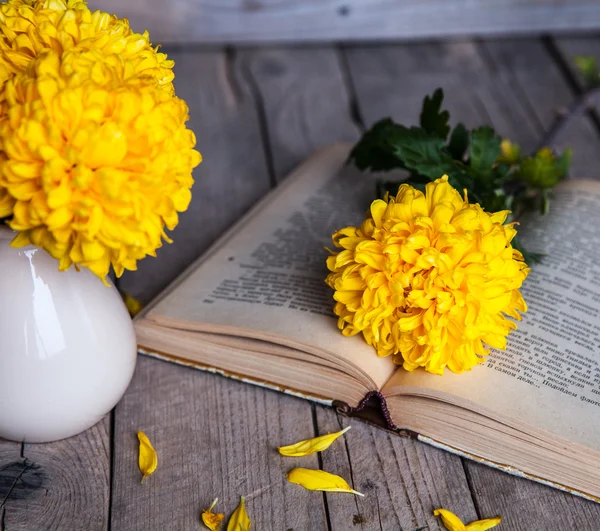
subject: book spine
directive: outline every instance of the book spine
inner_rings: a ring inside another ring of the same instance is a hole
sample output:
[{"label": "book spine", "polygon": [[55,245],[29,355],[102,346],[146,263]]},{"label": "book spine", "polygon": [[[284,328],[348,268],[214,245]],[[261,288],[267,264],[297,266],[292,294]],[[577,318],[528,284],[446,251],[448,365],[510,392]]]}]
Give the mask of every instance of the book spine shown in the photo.
[{"label": "book spine", "polygon": [[403,428],[397,426],[393,421],[390,414],[385,396],[379,391],[371,391],[354,407],[342,402],[334,401],[333,405],[339,413],[352,418],[358,418],[373,425],[392,431],[401,436],[416,439],[420,435],[416,432]]}]

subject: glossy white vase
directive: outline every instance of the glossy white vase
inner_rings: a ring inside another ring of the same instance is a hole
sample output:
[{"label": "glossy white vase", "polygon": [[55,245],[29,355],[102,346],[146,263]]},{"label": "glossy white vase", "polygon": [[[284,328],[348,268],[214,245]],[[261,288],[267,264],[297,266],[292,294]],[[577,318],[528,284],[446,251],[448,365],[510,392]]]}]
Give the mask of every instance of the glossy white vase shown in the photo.
[{"label": "glossy white vase", "polygon": [[31,246],[14,250],[9,244],[15,233],[1,226],[0,231],[0,437],[17,441],[48,442],[68,437],[81,432],[98,422],[114,407],[124,393],[132,377],[136,361],[136,341],[131,319],[116,288],[106,286],[94,275],[86,269],[79,272],[72,268],[65,272],[58,271],[58,262],[42,250]]}]

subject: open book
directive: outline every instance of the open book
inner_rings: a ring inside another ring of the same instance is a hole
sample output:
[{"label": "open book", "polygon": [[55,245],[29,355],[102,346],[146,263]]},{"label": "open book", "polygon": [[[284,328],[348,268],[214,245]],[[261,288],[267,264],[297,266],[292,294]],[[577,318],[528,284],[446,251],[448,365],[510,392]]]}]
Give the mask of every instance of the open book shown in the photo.
[{"label": "open book", "polygon": [[360,224],[374,195],[374,179],[343,166],[348,154],[348,146],[334,146],[316,154],[248,214],[152,303],[136,320],[138,343],[142,352],[337,406],[350,413],[365,406],[364,396],[379,396],[389,428],[497,467],[600,501],[600,182],[573,181],[559,185],[548,217],[533,216],[522,225],[521,236],[528,249],[546,254],[542,263],[534,266],[522,289],[530,310],[510,337],[507,351],[492,351],[486,363],[465,374],[433,375],[420,370],[409,373],[386,358],[379,358],[360,336],[343,337],[337,327],[331,290],[325,285],[326,261],[333,231],[344,226]]}]

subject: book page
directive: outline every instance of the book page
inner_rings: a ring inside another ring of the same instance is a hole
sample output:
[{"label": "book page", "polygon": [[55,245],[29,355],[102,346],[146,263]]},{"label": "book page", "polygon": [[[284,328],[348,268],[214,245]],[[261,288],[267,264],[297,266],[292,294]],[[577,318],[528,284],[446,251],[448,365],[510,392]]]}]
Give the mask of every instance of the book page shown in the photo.
[{"label": "book page", "polygon": [[600,183],[588,181],[573,181],[559,185],[548,216],[531,216],[522,222],[520,232],[525,248],[531,251],[545,253],[542,263],[531,265],[531,272],[521,290],[530,310],[510,336],[507,351],[493,350],[485,363],[464,374],[457,375],[447,371],[443,377],[421,371],[407,372],[399,369],[384,389],[385,394],[399,394],[408,387],[423,387],[444,392],[476,403],[486,409],[530,424],[588,447],[600,450]]},{"label": "book page", "polygon": [[347,146],[335,146],[313,157],[282,184],[269,199],[232,229],[203,260],[193,266],[185,277],[147,313],[146,318],[159,321],[161,317],[194,323],[205,330],[236,332],[240,329],[252,332],[252,338],[258,332],[274,341],[279,337],[342,356],[356,366],[380,388],[394,372],[395,366],[390,358],[378,358],[360,337],[345,338],[337,328],[337,319],[333,314],[333,291],[325,284],[327,247],[332,247],[331,235],[338,229],[351,224],[359,224],[375,195],[375,180],[343,166],[348,154]]}]

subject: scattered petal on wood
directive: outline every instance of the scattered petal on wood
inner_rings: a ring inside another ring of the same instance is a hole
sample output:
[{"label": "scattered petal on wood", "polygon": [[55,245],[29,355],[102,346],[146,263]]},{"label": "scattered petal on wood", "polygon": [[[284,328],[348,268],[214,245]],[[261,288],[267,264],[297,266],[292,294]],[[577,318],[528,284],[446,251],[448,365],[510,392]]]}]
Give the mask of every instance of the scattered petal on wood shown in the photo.
[{"label": "scattered petal on wood", "polygon": [[249,518],[245,508],[245,502],[244,497],[241,497],[240,503],[238,507],[234,512],[231,517],[228,523],[227,531],[250,531],[251,521]]},{"label": "scattered petal on wood", "polygon": [[361,496],[365,495],[352,489],[344,479],[339,476],[320,470],[316,470],[301,468],[295,468],[289,472],[286,476],[289,482],[300,485],[309,490],[315,490],[331,492],[346,492],[355,494]]},{"label": "scattered petal on wood", "polygon": [[349,426],[342,430],[334,433],[324,435],[310,439],[301,441],[295,444],[279,447],[278,449],[281,455],[293,457],[300,456],[304,456],[325,450],[339,437],[349,430],[352,426]]},{"label": "scattered petal on wood", "polygon": [[465,526],[467,531],[485,531],[494,527],[501,523],[502,518],[499,515],[498,517],[480,520],[471,523]]},{"label": "scattered petal on wood", "polygon": [[143,304],[138,300],[125,292],[121,292],[124,302],[132,318],[136,316],[143,308]]},{"label": "scattered petal on wood", "polygon": [[463,524],[459,517],[447,510],[441,508],[434,510],[434,516],[440,516],[443,524],[448,531],[485,531],[494,527],[501,523],[501,518],[500,516],[493,518],[475,521],[467,525]]},{"label": "scattered petal on wood", "polygon": [[156,452],[147,436],[142,431],[138,431],[139,447],[139,458],[138,462],[140,471],[143,475],[142,482],[156,470],[158,462]]},{"label": "scattered petal on wood", "polygon": [[202,512],[201,517],[203,522],[206,527],[212,531],[219,531],[222,522],[224,518],[224,514],[220,513],[213,513],[212,511],[217,504],[218,498],[215,498],[210,507],[206,510]]}]

